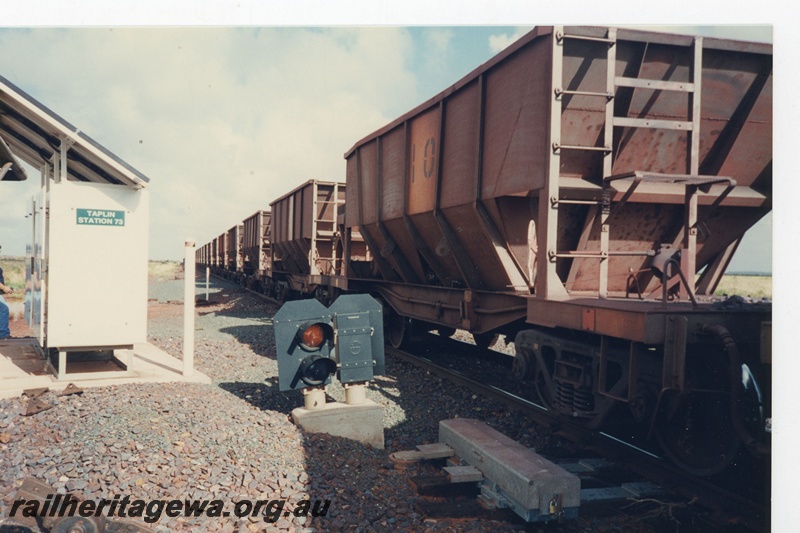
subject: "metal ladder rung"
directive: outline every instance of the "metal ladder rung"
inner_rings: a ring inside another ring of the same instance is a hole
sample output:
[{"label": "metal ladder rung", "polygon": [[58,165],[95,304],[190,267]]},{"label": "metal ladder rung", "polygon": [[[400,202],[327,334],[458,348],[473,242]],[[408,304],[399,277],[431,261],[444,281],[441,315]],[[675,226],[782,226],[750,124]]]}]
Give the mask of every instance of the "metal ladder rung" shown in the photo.
[{"label": "metal ladder rung", "polygon": [[550,199],[551,205],[555,207],[560,204],[579,205],[602,205],[602,201],[592,200],[581,200],[563,199],[559,199],[554,197]]},{"label": "metal ladder rung", "polygon": [[555,93],[556,97],[563,95],[577,95],[597,97],[603,97],[609,100],[613,99],[614,95],[609,92],[583,91],[570,90],[566,90],[562,88],[556,88]]},{"label": "metal ladder rung", "polygon": [[680,82],[623,77],[615,77],[615,85],[619,87],[629,87],[659,90],[663,90],[687,92],[694,92],[695,88],[694,83],[688,82]]},{"label": "metal ladder rung", "polygon": [[605,146],[591,146],[569,145],[564,145],[557,143],[553,143],[552,148],[554,153],[562,149],[571,150],[577,150],[596,151],[600,151],[608,153],[612,151],[611,147]]},{"label": "metal ladder rung", "polygon": [[693,121],[677,121],[657,119],[645,119],[639,118],[617,117],[613,117],[613,126],[618,127],[648,128],[661,129],[666,129],[688,131],[693,131]]},{"label": "metal ladder rung", "polygon": [[605,259],[611,257],[645,257],[653,255],[652,251],[627,251],[623,250],[619,251],[612,251],[604,252],[601,250],[571,250],[569,251],[558,251],[549,253],[549,258],[574,258],[597,259]]},{"label": "metal ladder rung", "polygon": [[612,45],[616,44],[616,39],[612,39],[600,37],[595,37],[579,35],[571,34],[565,34],[562,32],[557,32],[556,37],[559,42],[565,39],[581,40],[599,42],[603,42],[608,43]]},{"label": "metal ladder rung", "polygon": [[639,181],[662,183],[668,183],[699,186],[717,184],[736,184],[735,180],[726,176],[678,174],[671,174],[640,171],[635,171],[612,176],[608,176],[603,178],[606,182],[621,180],[632,179]]}]

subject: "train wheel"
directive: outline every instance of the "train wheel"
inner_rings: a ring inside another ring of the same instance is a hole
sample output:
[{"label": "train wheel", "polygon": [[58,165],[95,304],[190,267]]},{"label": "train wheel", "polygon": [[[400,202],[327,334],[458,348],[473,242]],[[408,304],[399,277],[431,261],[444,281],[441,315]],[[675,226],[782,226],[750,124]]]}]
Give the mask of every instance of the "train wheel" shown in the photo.
[{"label": "train wheel", "polygon": [[409,319],[402,316],[391,310],[388,315],[388,319],[386,324],[389,341],[391,346],[396,349],[399,349],[407,345],[411,335],[411,328]]},{"label": "train wheel", "polygon": [[489,349],[495,342],[497,338],[497,334],[493,332],[484,332],[486,333],[473,334],[474,341],[477,347],[483,350]]},{"label": "train wheel", "polygon": [[731,421],[728,397],[710,392],[690,391],[681,398],[673,400],[673,413],[666,419],[662,418],[657,424],[655,430],[657,441],[667,456],[682,469],[694,475],[703,476],[711,476],[721,472],[729,465],[739,451],[741,441],[736,434]]},{"label": "train wheel", "polygon": [[314,298],[327,307],[332,303],[328,300],[326,292],[322,286],[318,286],[315,290],[314,294]]},{"label": "train wheel", "polygon": [[541,405],[550,411],[554,410],[555,389],[552,378],[555,368],[556,353],[552,347],[544,344],[539,334],[531,330],[525,330],[518,333],[514,340],[516,353],[512,367],[513,374],[519,379],[528,379],[532,381],[534,389]]},{"label": "train wheel", "polygon": [[527,352],[527,350],[517,350],[516,354],[515,354],[512,366],[512,372],[515,378],[521,381],[532,378],[534,374],[533,367],[530,356]]},{"label": "train wheel", "polygon": [[741,440],[736,433],[731,417],[730,404],[730,387],[727,377],[727,362],[718,354],[688,357],[686,364],[686,391],[680,395],[676,392],[668,392],[666,397],[662,399],[655,428],[656,439],[667,456],[682,469],[694,475],[711,476],[721,472],[729,465],[739,451]]},{"label": "train wheel", "polygon": [[555,386],[553,379],[555,363],[557,356],[554,350],[549,346],[542,346],[537,349],[531,349],[528,360],[531,364],[530,371],[535,390],[542,405],[551,411],[555,411]]},{"label": "train wheel", "polygon": [[275,296],[277,300],[283,303],[287,300],[288,287],[282,284],[278,284],[275,290]]},{"label": "train wheel", "polygon": [[443,326],[438,326],[437,330],[440,336],[444,338],[448,338],[455,334],[456,330],[456,328],[449,327]]}]

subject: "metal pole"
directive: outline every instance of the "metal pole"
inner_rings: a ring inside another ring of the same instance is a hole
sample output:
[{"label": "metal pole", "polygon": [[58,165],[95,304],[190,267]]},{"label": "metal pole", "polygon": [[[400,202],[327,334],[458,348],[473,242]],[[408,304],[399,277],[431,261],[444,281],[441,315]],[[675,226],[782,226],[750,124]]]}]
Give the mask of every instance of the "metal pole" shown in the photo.
[{"label": "metal pole", "polygon": [[195,291],[195,242],[188,239],[185,244],[184,277],[184,324],[183,347],[183,375],[187,377],[192,376],[193,372],[194,348],[194,341]]},{"label": "metal pole", "polygon": [[209,288],[210,272],[210,268],[206,266],[206,285],[205,289],[206,295],[205,300],[209,302]]}]

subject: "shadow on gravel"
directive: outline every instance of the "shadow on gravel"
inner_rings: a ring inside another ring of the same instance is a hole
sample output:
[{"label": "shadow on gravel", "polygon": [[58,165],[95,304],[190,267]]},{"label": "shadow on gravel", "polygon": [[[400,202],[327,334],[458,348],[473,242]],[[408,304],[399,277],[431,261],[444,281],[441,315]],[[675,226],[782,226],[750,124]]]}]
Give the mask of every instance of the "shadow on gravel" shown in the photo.
[{"label": "shadow on gravel", "polygon": [[[272,322],[272,316],[278,311],[278,306],[256,294],[246,292],[239,286],[228,281],[216,280],[215,282],[220,289],[218,293],[212,294],[207,307],[198,307],[198,313],[202,321],[217,317],[224,323],[217,331],[231,336],[237,342],[250,348],[256,355],[275,360],[274,337]],[[198,297],[202,298],[205,294],[198,291]],[[226,321],[235,325],[225,325]]]},{"label": "shadow on gravel", "polygon": [[232,326],[220,328],[219,331],[230,335],[238,342],[250,348],[256,355],[277,361],[274,344],[274,335],[271,318],[266,318],[262,317],[258,319],[261,324],[255,325],[250,325]]},{"label": "shadow on gravel", "polygon": [[[303,498],[323,508],[326,502],[330,502],[326,516],[308,517],[303,527],[315,527],[319,531],[392,531],[409,531],[419,527],[420,519],[414,508],[415,495],[408,484],[406,475],[395,472],[395,467],[388,459],[389,450],[379,450],[349,439],[323,434],[305,434],[303,438],[305,461],[305,489]],[[262,383],[226,382],[218,384],[222,389],[262,410],[278,412],[290,419],[292,410],[304,404],[301,391],[279,392],[277,377],[269,377]],[[277,523],[279,530],[288,527],[288,523]],[[296,503],[290,498],[288,507]],[[328,401],[335,400],[329,394]]]},{"label": "shadow on gravel", "polygon": [[298,390],[291,393],[286,393],[279,391],[277,376],[266,378],[264,382],[260,383],[234,382],[222,382],[218,384],[219,387],[246,402],[264,411],[275,411],[290,416],[292,410],[302,404],[302,395]]},{"label": "shadow on gravel", "polygon": [[[409,415],[414,421],[406,420],[385,431],[386,449],[380,450],[353,440],[324,434],[304,434],[303,441],[305,460],[305,488],[303,498],[322,505],[330,501],[327,515],[309,518],[302,527],[312,527],[319,531],[418,531],[424,522],[427,531],[441,530],[434,522],[425,522],[417,507],[418,496],[409,482],[409,478],[420,475],[429,476],[439,474],[439,465],[420,463],[399,467],[389,460],[389,454],[399,449],[412,449],[415,444],[434,441],[438,420],[432,419],[433,413],[420,411],[416,401],[408,401]],[[269,377],[262,383],[227,382],[218,384],[221,388],[262,410],[281,413],[289,418],[293,409],[303,406],[303,396],[299,391],[279,392],[276,377]],[[405,403],[401,394],[383,390],[382,385],[393,387],[397,382],[392,378],[380,378],[370,389],[400,404]],[[481,531],[477,524],[463,523],[466,531]],[[512,517],[516,530],[524,530],[524,524]],[[420,433],[418,423],[427,426],[426,430]],[[288,528],[288,524],[277,523],[278,529]],[[384,418],[396,415],[384,413]],[[334,400],[329,393],[328,401]]]}]

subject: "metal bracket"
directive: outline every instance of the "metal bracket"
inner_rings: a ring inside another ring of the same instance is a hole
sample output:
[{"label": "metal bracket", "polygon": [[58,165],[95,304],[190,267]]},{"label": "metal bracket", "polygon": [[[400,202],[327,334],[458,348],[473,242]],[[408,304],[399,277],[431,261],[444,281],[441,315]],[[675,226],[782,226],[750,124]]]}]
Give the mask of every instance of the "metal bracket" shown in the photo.
[{"label": "metal bracket", "polygon": [[662,377],[662,390],[670,389],[683,392],[685,388],[685,371],[686,349],[688,333],[688,319],[684,316],[667,315],[666,319]]},{"label": "metal bracket", "polygon": [[81,394],[85,391],[70,382],[64,390],[57,394],[57,396],[64,396],[76,394]]},{"label": "metal bracket", "polygon": [[21,414],[24,416],[31,416],[52,408],[52,405],[37,398],[29,399],[25,412]]}]

